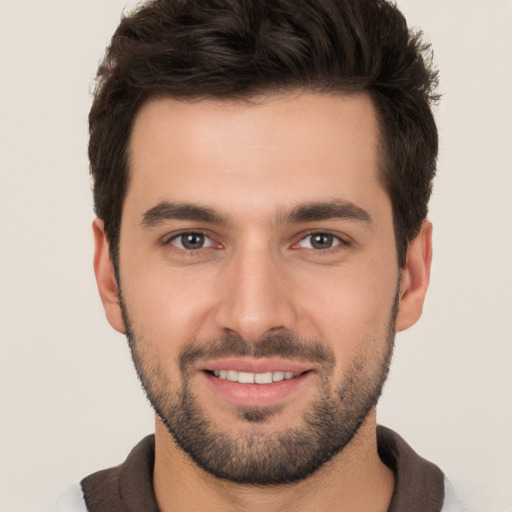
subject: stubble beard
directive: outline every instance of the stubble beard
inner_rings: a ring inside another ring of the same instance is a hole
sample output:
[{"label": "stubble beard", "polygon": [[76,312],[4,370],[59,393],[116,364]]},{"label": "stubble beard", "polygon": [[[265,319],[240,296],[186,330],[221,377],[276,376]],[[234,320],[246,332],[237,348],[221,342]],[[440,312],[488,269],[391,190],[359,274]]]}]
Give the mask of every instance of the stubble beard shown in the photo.
[{"label": "stubble beard", "polygon": [[[388,374],[393,351],[398,298],[395,299],[385,332],[374,338],[362,342],[367,348],[352,364],[339,383],[333,388],[331,378],[335,365],[334,353],[319,341],[301,340],[288,331],[267,337],[255,343],[249,343],[234,335],[201,342],[192,342],[179,356],[181,384],[180,389],[174,389],[157,356],[152,356],[146,351],[144,337],[134,332],[124,301],[120,298],[128,340],[137,374],[149,401],[179,447],[200,467],[215,477],[242,484],[265,485],[279,485],[303,480],[343,450],[351,441],[378,401]],[[192,363],[201,358],[229,357],[275,357],[300,358],[320,363],[319,390],[308,411],[303,414],[301,425],[269,433],[264,424],[280,412],[279,406],[262,408],[238,407],[239,418],[246,428],[238,435],[223,432],[208,417],[191,388]],[[386,341],[382,352],[382,336]]]}]

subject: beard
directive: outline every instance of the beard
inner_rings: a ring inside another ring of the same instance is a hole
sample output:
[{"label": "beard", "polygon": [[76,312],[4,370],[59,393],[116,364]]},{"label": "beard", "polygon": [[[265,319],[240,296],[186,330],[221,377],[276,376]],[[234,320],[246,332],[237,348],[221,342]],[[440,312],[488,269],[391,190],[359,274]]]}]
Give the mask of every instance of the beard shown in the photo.
[{"label": "beard", "polygon": [[[397,293],[386,325],[372,338],[360,341],[361,351],[338,382],[332,383],[336,362],[334,352],[319,341],[301,339],[286,330],[266,337],[252,344],[237,336],[226,336],[204,341],[193,340],[179,355],[180,387],[173,386],[159,357],[149,351],[143,335],[134,331],[121,295],[120,300],[129,344],[137,373],[147,398],[177,444],[197,465],[214,477],[241,484],[264,485],[278,485],[303,480],[343,450],[351,441],[368,415],[377,404],[388,374],[393,351],[398,300]],[[281,406],[259,407],[236,407],[244,426],[235,435],[221,430],[207,415],[192,389],[193,363],[201,359],[232,357],[279,357],[318,363],[320,370],[318,391],[308,410],[304,413],[299,426],[286,428],[272,433],[265,430],[265,423],[280,412]]]}]

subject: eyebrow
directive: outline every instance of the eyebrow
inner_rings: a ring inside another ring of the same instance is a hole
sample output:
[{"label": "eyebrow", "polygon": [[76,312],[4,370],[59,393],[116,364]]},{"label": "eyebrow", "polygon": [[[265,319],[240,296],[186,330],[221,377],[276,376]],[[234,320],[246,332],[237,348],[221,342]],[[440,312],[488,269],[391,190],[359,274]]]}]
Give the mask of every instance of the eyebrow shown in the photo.
[{"label": "eyebrow", "polygon": [[371,224],[372,220],[368,212],[359,206],[351,202],[342,200],[334,200],[326,202],[313,202],[298,206],[291,211],[284,221],[291,224],[295,223],[334,219],[344,219],[360,221]]},{"label": "eyebrow", "polygon": [[168,220],[184,220],[223,224],[227,224],[227,219],[215,211],[209,208],[187,203],[179,203],[163,201],[146,211],[143,215],[141,225],[145,228],[149,228],[157,226]]},{"label": "eyebrow", "polygon": [[[298,205],[287,214],[280,214],[277,218],[278,224],[293,224],[323,220],[336,219],[344,219],[360,221],[367,223],[373,222],[367,211],[351,202],[342,200],[333,200],[325,202],[314,202]],[[169,220],[183,220],[204,222],[224,225],[228,224],[228,218],[209,208],[189,203],[179,203],[167,201],[162,201],[145,212],[142,216],[141,227],[146,228],[155,227]]]}]

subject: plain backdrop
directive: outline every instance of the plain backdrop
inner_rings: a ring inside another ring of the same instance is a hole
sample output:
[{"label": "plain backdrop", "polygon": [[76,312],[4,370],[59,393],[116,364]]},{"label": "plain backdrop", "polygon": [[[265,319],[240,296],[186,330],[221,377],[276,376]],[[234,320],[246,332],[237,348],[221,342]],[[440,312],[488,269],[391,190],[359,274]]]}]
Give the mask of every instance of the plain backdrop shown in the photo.
[{"label": "plain backdrop", "polygon": [[[98,469],[119,463],[140,438],[153,430],[153,416],[136,379],[124,338],[112,331],[104,318],[92,271],[92,204],[86,154],[88,113],[95,70],[124,7],[135,5],[124,0],[0,0],[0,409],[0,510],[5,512],[44,511],[69,484]],[[512,29],[512,4],[511,0],[399,0],[411,26],[421,27],[433,44],[441,78],[442,103],[436,111],[441,140],[438,176],[431,204],[435,249],[432,282],[422,320],[408,332],[398,336],[393,368],[380,406],[379,421],[397,430],[420,454],[442,466],[475,511],[512,512]]]}]

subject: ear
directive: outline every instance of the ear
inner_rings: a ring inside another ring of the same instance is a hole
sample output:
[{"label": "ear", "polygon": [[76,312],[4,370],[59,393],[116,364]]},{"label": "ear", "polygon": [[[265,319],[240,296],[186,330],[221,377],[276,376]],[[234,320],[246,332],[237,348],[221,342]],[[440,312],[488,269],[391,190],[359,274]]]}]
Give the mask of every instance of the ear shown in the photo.
[{"label": "ear", "polygon": [[94,258],[94,269],[98,288],[107,319],[111,326],[120,333],[125,334],[125,327],[119,302],[117,285],[115,277],[114,267],[110,256],[109,245],[104,230],[104,224],[101,219],[97,218],[93,221],[93,230],[95,247]]},{"label": "ear", "polygon": [[432,225],[429,221],[425,220],[418,234],[414,240],[410,242],[407,252],[405,268],[401,270],[400,296],[399,307],[396,324],[396,332],[405,330],[415,324],[421,316],[424,302],[430,278],[430,272],[432,256]]}]

